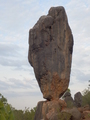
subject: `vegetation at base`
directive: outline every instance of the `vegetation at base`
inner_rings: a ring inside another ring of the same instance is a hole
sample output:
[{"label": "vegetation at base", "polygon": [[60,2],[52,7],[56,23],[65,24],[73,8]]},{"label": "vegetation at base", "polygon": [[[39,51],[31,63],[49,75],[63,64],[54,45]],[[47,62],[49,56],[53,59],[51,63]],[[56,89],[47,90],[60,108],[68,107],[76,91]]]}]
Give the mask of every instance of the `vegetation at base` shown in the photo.
[{"label": "vegetation at base", "polygon": [[[86,88],[83,92],[82,102],[82,106],[89,105],[90,107],[90,85],[89,83],[87,90]],[[90,80],[89,81],[90,83]]]},{"label": "vegetation at base", "polygon": [[34,120],[35,112],[36,111],[36,107],[32,108],[34,109],[29,110],[29,108],[25,108],[25,110],[18,110],[14,109],[11,105],[7,103],[7,99],[1,94],[0,95],[0,120]]},{"label": "vegetation at base", "polygon": [[24,112],[23,110],[15,110],[13,111],[15,120],[34,120],[35,113],[36,109],[36,107],[32,108],[34,109],[29,110],[29,108],[25,108]]},{"label": "vegetation at base", "polygon": [[88,104],[90,107],[90,89],[85,89],[83,94],[82,101],[82,106],[84,106]]},{"label": "vegetation at base", "polygon": [[10,106],[7,102],[7,99],[5,98],[4,97],[1,93],[0,96],[0,120],[14,120],[14,118],[11,105]]}]

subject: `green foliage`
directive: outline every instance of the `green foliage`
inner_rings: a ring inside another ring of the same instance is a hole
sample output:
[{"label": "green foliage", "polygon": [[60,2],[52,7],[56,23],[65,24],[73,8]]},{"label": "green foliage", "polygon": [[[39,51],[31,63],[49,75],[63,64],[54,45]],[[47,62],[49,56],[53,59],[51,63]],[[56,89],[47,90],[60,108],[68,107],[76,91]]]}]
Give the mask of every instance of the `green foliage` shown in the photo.
[{"label": "green foliage", "polygon": [[34,120],[34,119],[36,108],[34,108],[29,111],[28,107],[26,110],[25,108],[24,117],[25,115],[25,120]]},{"label": "green foliage", "polygon": [[14,115],[14,119],[17,120],[24,120],[24,115],[22,110],[15,110],[13,111]]},{"label": "green foliage", "polygon": [[88,118],[90,118],[90,113],[88,113]]},{"label": "green foliage", "polygon": [[90,90],[89,89],[85,89],[83,92],[82,103],[83,107],[84,106],[88,104],[90,107]]},{"label": "green foliage", "polygon": [[68,88],[66,92],[67,92],[71,93],[70,89]]},{"label": "green foliage", "polygon": [[0,96],[0,120],[34,120],[35,113],[36,109],[36,107],[32,108],[34,109],[29,110],[29,108],[25,108],[24,112],[23,110],[17,110],[13,108],[12,107],[11,105],[7,103],[7,99],[5,98],[4,97],[1,93]]},{"label": "green foliage", "polygon": [[36,107],[32,108],[34,109],[29,110],[29,108],[25,108],[25,110],[24,111],[20,110],[14,110],[13,113],[14,111],[14,116],[15,120],[34,120],[35,113],[36,109]]},{"label": "green foliage", "polygon": [[[87,90],[86,88],[83,92],[82,102],[82,106],[84,106],[88,104],[90,107],[90,85],[89,83]],[[89,81],[90,83],[90,80]]]},{"label": "green foliage", "polygon": [[14,120],[13,112],[12,111],[12,107],[7,103],[7,99],[5,98],[4,97],[1,93],[0,96],[0,120]]}]

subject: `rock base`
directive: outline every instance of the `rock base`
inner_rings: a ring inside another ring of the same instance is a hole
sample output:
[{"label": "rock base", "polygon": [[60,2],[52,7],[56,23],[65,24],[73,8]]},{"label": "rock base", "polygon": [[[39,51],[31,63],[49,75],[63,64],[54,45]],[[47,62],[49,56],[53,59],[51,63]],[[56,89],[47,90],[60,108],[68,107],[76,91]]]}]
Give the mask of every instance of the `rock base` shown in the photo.
[{"label": "rock base", "polygon": [[45,101],[38,102],[37,108],[36,111],[34,120],[90,120],[90,110],[89,106],[83,107],[76,108],[78,107],[67,108],[67,105],[65,101],[60,99],[59,100]]},{"label": "rock base", "polygon": [[38,103],[36,112],[34,120],[58,120],[59,119],[58,115],[59,111],[62,111],[65,107],[66,109],[66,105],[65,101],[61,100],[53,100],[51,101],[42,101]]}]

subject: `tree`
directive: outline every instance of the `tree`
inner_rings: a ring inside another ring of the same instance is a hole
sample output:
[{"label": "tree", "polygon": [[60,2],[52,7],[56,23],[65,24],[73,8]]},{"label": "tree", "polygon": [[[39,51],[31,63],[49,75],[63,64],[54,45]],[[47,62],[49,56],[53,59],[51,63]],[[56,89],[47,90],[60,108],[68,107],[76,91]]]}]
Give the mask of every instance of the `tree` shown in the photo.
[{"label": "tree", "polygon": [[14,118],[11,105],[10,106],[7,102],[7,99],[5,98],[4,97],[1,93],[0,96],[0,120],[14,120]]},{"label": "tree", "polygon": [[15,120],[34,120],[35,113],[36,109],[36,107],[32,108],[34,109],[29,110],[29,108],[25,108],[25,110],[24,111],[20,110],[14,110],[13,113],[14,111],[14,116]]},{"label": "tree", "polygon": [[11,106],[11,105],[7,103],[7,99],[1,94],[0,95],[0,120],[34,120],[34,119],[35,114],[36,108],[35,106],[34,108],[30,110],[29,108],[25,108],[24,112],[23,110],[17,110]]},{"label": "tree", "polygon": [[[82,103],[83,107],[84,106],[88,104],[90,107],[90,85],[89,83],[87,90],[86,88],[83,92]],[[90,83],[90,80],[89,81]]]}]

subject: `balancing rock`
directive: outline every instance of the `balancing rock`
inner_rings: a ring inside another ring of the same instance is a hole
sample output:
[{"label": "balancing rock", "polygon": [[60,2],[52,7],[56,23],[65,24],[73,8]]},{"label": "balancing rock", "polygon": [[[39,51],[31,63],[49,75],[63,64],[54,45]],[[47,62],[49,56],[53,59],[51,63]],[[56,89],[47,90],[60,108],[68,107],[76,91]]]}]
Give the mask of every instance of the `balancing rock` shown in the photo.
[{"label": "balancing rock", "polygon": [[41,16],[40,18],[34,26],[29,32],[29,51],[28,58],[30,63],[34,70],[35,75],[44,98],[48,100],[59,99],[64,93],[67,89],[69,84],[70,78],[71,65],[73,48],[73,36],[70,28],[68,22],[66,13],[64,7],[60,6],[58,7],[51,7],[48,13],[48,15]]}]

